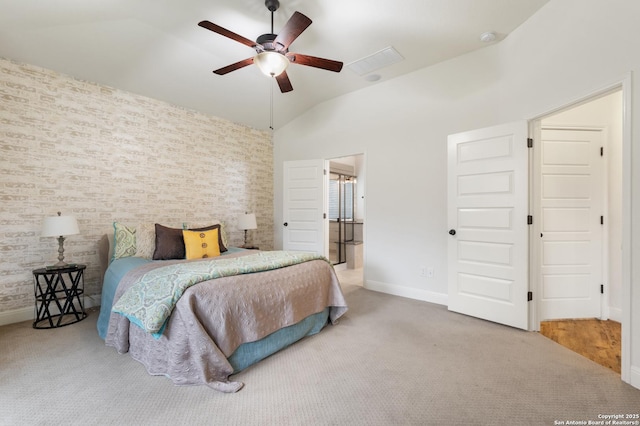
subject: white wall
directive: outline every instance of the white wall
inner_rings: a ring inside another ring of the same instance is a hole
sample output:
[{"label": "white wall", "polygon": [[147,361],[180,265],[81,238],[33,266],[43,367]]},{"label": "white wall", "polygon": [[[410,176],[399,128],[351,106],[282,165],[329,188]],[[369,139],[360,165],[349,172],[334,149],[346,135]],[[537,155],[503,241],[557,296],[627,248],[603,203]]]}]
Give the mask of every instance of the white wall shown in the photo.
[{"label": "white wall", "polygon": [[620,322],[622,318],[622,156],[622,127],[623,123],[622,92],[618,91],[614,93],[541,120],[543,125],[604,127],[607,137],[605,159],[607,163],[606,169],[607,175],[606,202],[609,210],[605,213],[605,223],[608,239],[608,259],[606,259],[607,275],[603,278],[607,288],[606,296],[610,318]]},{"label": "white wall", "polygon": [[[274,156],[275,224],[282,223],[282,163],[287,160],[337,157],[356,152],[365,152],[367,180],[366,197],[366,253],[364,271],[367,286],[398,294],[445,303],[447,290],[446,152],[447,134],[536,117],[620,81],[633,70],[640,71],[640,28],[637,24],[640,2],[633,0],[551,0],[548,4],[500,43],[393,80],[380,82],[368,88],[321,104],[274,133]],[[630,380],[640,388],[640,212],[640,186],[632,186],[631,266],[632,306],[629,328],[632,334]],[[419,265],[434,266],[434,278],[419,277]],[[640,170],[640,148],[631,152],[632,170]],[[633,100],[640,101],[640,84],[634,84]],[[633,114],[633,128],[640,126],[640,113]],[[275,247],[281,246],[281,236],[276,226]],[[640,145],[640,134],[633,134],[632,146]],[[410,184],[399,185],[399,179]]]}]

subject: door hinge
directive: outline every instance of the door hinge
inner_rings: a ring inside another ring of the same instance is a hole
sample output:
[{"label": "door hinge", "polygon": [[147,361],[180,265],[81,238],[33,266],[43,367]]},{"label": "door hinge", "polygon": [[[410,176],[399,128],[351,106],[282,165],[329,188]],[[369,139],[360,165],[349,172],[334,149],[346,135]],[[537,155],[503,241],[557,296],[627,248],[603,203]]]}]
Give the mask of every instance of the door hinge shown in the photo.
[{"label": "door hinge", "polygon": [[327,170],[325,169],[323,169],[323,175],[326,176],[327,174]]},{"label": "door hinge", "polygon": [[533,219],[532,215],[528,215],[527,218],[527,223],[528,225],[532,225],[533,223]]},{"label": "door hinge", "polygon": [[326,219],[327,215],[326,213],[323,213],[323,219]]},{"label": "door hinge", "polygon": [[527,300],[528,302],[533,300],[533,295],[532,291],[529,291],[527,294]]},{"label": "door hinge", "polygon": [[532,148],[533,146],[533,139],[531,138],[527,138],[527,146],[528,148]]},{"label": "door hinge", "polygon": [[602,225],[604,224],[604,220],[603,216],[600,216],[600,224]]},{"label": "door hinge", "polygon": [[604,286],[605,285],[601,284],[600,289],[601,294],[604,294]]},{"label": "door hinge", "polygon": [[603,156],[604,151],[603,147],[600,147],[600,156]]}]

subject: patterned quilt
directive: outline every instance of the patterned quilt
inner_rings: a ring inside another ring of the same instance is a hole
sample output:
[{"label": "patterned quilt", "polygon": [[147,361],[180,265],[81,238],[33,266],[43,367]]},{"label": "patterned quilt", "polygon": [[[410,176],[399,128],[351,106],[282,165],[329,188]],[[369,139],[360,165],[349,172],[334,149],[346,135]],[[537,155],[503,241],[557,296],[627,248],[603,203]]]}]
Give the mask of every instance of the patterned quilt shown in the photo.
[{"label": "patterned quilt", "polygon": [[150,271],[142,276],[127,290],[113,307],[112,311],[125,316],[132,322],[157,338],[161,336],[167,321],[179,299],[189,287],[204,281],[229,276],[261,272],[285,267],[317,259],[327,259],[322,256],[312,253],[288,251],[265,251],[241,257],[228,259],[214,259],[206,261],[173,264]]},{"label": "patterned quilt", "polygon": [[[228,379],[235,371],[228,359],[242,344],[261,341],[278,330],[300,324],[303,319],[329,308],[329,320],[333,325],[348,309],[334,269],[326,260],[316,259],[280,268],[253,273],[244,273],[207,280],[187,288],[176,303],[159,339],[132,323],[126,316],[111,311],[105,341],[106,345],[114,348],[120,353],[130,352],[131,357],[142,363],[150,374],[169,377],[175,385],[194,385],[203,384],[223,392],[237,392],[244,384]],[[123,276],[112,298],[116,304],[125,293],[145,275],[173,264],[182,264],[191,267],[209,263],[209,260],[153,261],[136,267]],[[229,255],[229,258],[251,257],[258,253],[245,251]]]}]

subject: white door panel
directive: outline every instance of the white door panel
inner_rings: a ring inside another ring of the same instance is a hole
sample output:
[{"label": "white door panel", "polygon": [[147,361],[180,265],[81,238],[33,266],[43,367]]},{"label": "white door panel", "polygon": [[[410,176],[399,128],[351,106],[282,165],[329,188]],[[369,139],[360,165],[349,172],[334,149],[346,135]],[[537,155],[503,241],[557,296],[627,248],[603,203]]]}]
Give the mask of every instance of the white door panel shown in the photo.
[{"label": "white door panel", "polygon": [[602,160],[599,149],[602,145],[602,132],[595,130],[553,129],[542,129],[541,133],[539,174],[540,238],[539,250],[541,291],[539,312],[541,320],[596,317],[601,317],[601,303],[600,286],[602,282],[602,227],[600,220],[603,211]]},{"label": "white door panel", "polygon": [[527,303],[528,281],[528,232],[526,219],[528,214],[528,173],[527,122],[520,122],[448,136],[448,174],[448,211],[449,227],[456,233],[450,236],[448,247],[449,265],[449,310],[524,329],[528,329],[528,308]]},{"label": "white door panel", "polygon": [[567,208],[563,207],[555,208],[549,207],[542,210],[542,220],[545,226],[543,227],[549,232],[587,232],[590,227],[589,223],[590,219],[590,212],[588,208]]},{"label": "white door panel", "polygon": [[327,221],[325,217],[326,207],[326,198],[327,177],[325,173],[325,160],[305,160],[301,161],[289,161],[284,163],[283,184],[284,182],[283,195],[284,202],[283,211],[283,248],[286,250],[315,252],[327,256],[327,243],[328,235],[326,231]]}]

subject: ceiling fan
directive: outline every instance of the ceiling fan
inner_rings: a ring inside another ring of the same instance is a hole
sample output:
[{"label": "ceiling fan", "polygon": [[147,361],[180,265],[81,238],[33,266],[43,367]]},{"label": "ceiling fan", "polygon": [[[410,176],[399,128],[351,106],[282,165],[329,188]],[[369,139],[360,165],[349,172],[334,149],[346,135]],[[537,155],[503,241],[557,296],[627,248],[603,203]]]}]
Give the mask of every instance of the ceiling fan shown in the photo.
[{"label": "ceiling fan", "polygon": [[254,56],[213,71],[216,75],[223,75],[255,63],[265,75],[275,77],[282,94],[294,90],[285,69],[291,63],[309,66],[336,72],[340,72],[343,66],[342,62],[290,52],[288,49],[291,44],[312,22],[308,17],[296,11],[278,34],[273,34],[273,14],[279,7],[279,0],[266,0],[265,5],[271,13],[271,33],[260,35],[255,42],[206,20],[199,22],[199,26],[224,36],[255,49],[258,54]]}]

